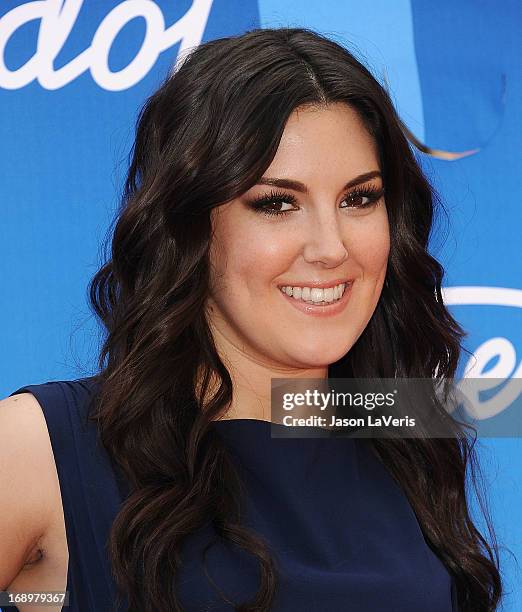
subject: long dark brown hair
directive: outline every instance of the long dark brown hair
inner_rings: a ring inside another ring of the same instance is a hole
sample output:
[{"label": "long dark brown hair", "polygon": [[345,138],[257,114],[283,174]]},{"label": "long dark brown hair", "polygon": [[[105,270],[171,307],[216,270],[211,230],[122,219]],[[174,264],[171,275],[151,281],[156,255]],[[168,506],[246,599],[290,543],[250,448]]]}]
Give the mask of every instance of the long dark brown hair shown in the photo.
[{"label": "long dark brown hair", "polygon": [[[371,321],[349,352],[328,370],[331,377],[403,377],[452,379],[466,334],[444,306],[441,293],[443,268],[427,251],[436,209],[444,210],[441,200],[424,175],[387,91],[361,62],[341,45],[306,28],[253,29],[241,35],[210,41],[195,48],[147,101],[140,111],[122,200],[111,232],[110,253],[89,284],[91,306],[105,328],[98,366],[99,394],[91,417],[97,424],[104,447],[123,471],[131,488],[110,530],[109,553],[120,596],[127,596],[131,611],[182,611],[172,582],[180,565],[179,548],[184,539],[210,520],[221,537],[251,553],[259,561],[260,585],[254,601],[236,603],[237,611],[269,610],[278,582],[274,564],[262,539],[239,523],[240,482],[225,447],[210,422],[229,408],[233,391],[230,374],[218,355],[204,312],[209,283],[210,210],[243,194],[255,184],[273,160],[287,120],[296,107],[342,102],[356,110],[377,145],[386,193],[391,243],[386,282]],[[434,439],[376,439],[367,441],[408,496],[426,540],[454,578],[460,612],[493,612],[502,596],[498,549],[488,512],[475,481],[478,467],[473,440],[462,436]],[[468,473],[481,500],[491,543],[478,531],[470,515],[466,478]]]}]

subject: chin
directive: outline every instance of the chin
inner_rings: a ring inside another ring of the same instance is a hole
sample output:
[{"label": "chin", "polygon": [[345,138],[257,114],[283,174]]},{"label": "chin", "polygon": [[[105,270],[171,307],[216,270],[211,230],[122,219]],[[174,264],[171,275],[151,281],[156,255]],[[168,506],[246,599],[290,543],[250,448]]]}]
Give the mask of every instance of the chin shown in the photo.
[{"label": "chin", "polygon": [[310,348],[294,355],[296,362],[302,364],[302,367],[309,368],[315,368],[326,367],[344,357],[347,352],[344,348],[336,351],[333,351],[331,347],[328,349],[318,347],[316,350],[310,350]]}]

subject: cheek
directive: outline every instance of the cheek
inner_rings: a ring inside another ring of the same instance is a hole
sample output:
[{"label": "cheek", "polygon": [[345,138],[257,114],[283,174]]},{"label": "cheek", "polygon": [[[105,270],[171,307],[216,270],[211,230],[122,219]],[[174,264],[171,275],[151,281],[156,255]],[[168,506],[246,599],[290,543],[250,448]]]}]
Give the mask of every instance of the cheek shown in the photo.
[{"label": "cheek", "polygon": [[358,231],[352,232],[350,239],[347,245],[347,249],[353,260],[357,262],[362,269],[365,275],[380,275],[387,265],[390,249],[390,240],[388,220],[385,214],[371,219],[367,224],[359,226]]},{"label": "cheek", "polygon": [[295,256],[295,246],[288,238],[288,233],[282,232],[274,232],[273,228],[251,223],[240,224],[240,222],[230,226],[216,238],[215,244],[211,250],[215,280],[213,284],[216,294],[226,287],[230,297],[235,300],[248,300],[274,288],[275,279],[290,266]]},{"label": "cheek", "polygon": [[234,278],[242,279],[246,287],[252,287],[262,285],[266,287],[267,281],[271,281],[289,267],[295,255],[295,248],[289,238],[288,233],[269,231],[262,227],[257,227],[254,231],[250,228],[238,233],[227,242],[225,274],[230,279]]}]

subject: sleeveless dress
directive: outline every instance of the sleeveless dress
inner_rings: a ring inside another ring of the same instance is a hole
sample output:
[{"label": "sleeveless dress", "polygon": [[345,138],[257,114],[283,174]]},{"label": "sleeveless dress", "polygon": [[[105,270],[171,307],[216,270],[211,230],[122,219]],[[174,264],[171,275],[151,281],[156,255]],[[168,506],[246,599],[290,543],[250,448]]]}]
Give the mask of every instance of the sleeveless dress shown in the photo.
[{"label": "sleeveless dress", "polygon": [[[451,575],[427,544],[414,513],[404,493],[378,459],[358,439],[321,437],[272,438],[270,422],[237,418],[213,423],[230,452],[247,492],[243,523],[265,539],[277,569],[278,586],[271,612],[457,612],[456,591]],[[45,417],[54,454],[61,491],[69,555],[67,586],[70,612],[111,612],[115,600],[116,590],[105,545],[111,525],[129,489],[121,473],[99,442],[95,425],[87,420],[88,404],[98,385],[91,377],[24,386],[9,395],[30,391],[38,399]],[[184,542],[177,591],[181,605],[188,612],[229,612],[235,609],[233,603],[225,603],[208,580],[202,567],[202,551],[215,534],[209,523]],[[256,594],[260,577],[256,558],[227,543],[214,543],[207,552],[205,568],[230,601],[240,605]],[[3,611],[18,609],[12,605]]]}]

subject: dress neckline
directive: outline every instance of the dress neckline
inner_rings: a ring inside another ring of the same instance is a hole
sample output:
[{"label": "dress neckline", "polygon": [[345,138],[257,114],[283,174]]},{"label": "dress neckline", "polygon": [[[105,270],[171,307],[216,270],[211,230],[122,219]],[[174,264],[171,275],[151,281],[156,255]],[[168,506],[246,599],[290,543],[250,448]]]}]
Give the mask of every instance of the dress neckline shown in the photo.
[{"label": "dress neckline", "polygon": [[264,419],[250,418],[236,418],[232,419],[224,419],[214,420],[213,423],[237,422],[250,422],[261,423],[269,425],[276,425],[278,424]]},{"label": "dress neckline", "polygon": [[[309,425],[305,426],[291,426],[280,423],[254,418],[236,418],[232,419],[221,419],[212,421],[217,427],[219,431],[228,431],[237,429],[257,431],[261,431],[265,434],[274,433],[276,438],[299,438],[303,439],[310,438],[326,438],[331,436],[330,431],[322,427]],[[284,435],[278,435],[286,431]],[[228,423],[228,425],[223,424]]]}]

